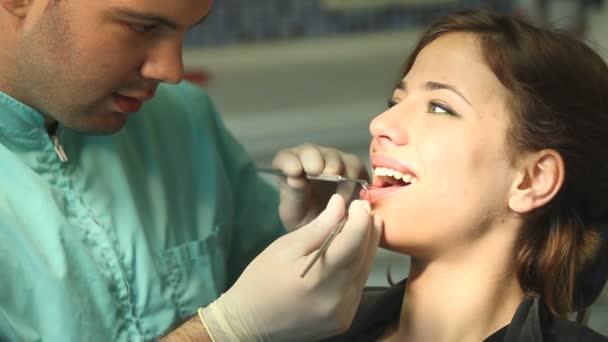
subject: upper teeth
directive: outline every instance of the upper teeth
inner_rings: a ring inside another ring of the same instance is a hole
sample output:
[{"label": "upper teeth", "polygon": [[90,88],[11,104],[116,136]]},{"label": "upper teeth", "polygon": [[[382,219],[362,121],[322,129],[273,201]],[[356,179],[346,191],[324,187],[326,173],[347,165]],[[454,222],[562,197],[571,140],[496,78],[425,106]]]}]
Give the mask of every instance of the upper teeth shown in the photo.
[{"label": "upper teeth", "polygon": [[374,174],[377,176],[389,176],[395,178],[395,179],[404,181],[406,183],[410,183],[415,184],[418,180],[417,178],[410,174],[405,174],[399,171],[383,167],[378,167],[374,169]]}]

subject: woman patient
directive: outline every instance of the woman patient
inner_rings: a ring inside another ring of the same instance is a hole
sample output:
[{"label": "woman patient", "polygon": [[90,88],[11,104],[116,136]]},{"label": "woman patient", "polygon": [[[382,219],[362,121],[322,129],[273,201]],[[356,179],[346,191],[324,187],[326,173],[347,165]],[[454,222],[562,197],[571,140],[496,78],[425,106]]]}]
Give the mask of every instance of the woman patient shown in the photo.
[{"label": "woman patient", "polygon": [[374,173],[373,186],[361,196],[371,202],[373,211],[385,220],[382,247],[411,256],[411,269],[408,279],[392,287],[370,306],[361,306],[351,329],[334,340],[357,341],[608,341],[605,337],[563,318],[566,313],[573,310],[573,291],[577,274],[594,256],[602,242],[596,224],[606,222],[608,202],[608,69],[606,63],[586,45],[566,34],[535,27],[521,20],[479,10],[474,10],[445,16],[427,30],[412,53],[389,102],[389,108],[371,121],[370,158]]}]

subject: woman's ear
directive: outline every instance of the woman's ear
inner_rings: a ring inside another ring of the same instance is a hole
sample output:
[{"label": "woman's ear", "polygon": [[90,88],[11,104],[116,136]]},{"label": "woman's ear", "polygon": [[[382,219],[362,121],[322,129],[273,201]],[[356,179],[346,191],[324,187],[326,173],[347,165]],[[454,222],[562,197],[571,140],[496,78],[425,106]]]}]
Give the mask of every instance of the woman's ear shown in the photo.
[{"label": "woman's ear", "polygon": [[32,4],[33,0],[0,0],[0,4],[8,13],[20,18],[25,17]]},{"label": "woman's ear", "polygon": [[542,206],[548,203],[558,192],[561,188],[565,177],[565,168],[563,159],[557,151],[548,149],[528,154],[524,159],[520,161],[520,171],[512,185],[508,204],[511,210],[521,214],[525,213]]}]

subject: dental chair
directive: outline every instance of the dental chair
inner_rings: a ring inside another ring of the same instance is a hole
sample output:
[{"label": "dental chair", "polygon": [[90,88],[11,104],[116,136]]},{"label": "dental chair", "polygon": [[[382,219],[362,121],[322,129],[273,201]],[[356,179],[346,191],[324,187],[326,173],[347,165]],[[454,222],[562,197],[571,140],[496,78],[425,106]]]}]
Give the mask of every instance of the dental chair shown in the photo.
[{"label": "dental chair", "polygon": [[576,312],[576,322],[587,325],[591,312],[590,307],[598,298],[606,285],[608,278],[608,225],[603,225],[600,230],[602,240],[602,244],[594,260],[581,272],[577,278],[574,293],[574,304]]}]

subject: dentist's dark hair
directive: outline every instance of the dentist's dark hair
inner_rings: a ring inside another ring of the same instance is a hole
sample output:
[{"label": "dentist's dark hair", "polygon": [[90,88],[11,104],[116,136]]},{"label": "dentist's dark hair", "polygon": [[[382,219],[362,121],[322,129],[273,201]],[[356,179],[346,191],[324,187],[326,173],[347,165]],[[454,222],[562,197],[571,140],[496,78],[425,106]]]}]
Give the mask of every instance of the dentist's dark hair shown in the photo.
[{"label": "dentist's dark hair", "polygon": [[401,77],[405,76],[413,66],[416,57],[423,48],[438,37],[454,32],[471,33],[477,37],[486,63],[510,93],[511,113],[508,141],[510,158],[515,162],[519,153],[551,149],[557,151],[563,158],[566,171],[563,185],[554,198],[546,205],[524,215],[525,225],[519,240],[516,261],[516,273],[520,286],[527,296],[540,295],[552,312],[561,315],[577,309],[575,288],[577,277],[596,255],[602,243],[598,224],[608,222],[608,67],[599,55],[584,43],[568,33],[546,28],[539,28],[521,19],[505,16],[485,10],[475,9],[448,15],[438,20],[426,31],[406,62]]}]

